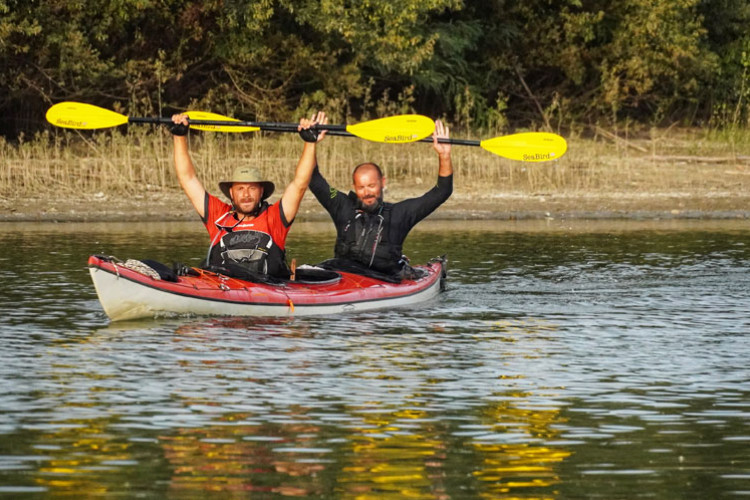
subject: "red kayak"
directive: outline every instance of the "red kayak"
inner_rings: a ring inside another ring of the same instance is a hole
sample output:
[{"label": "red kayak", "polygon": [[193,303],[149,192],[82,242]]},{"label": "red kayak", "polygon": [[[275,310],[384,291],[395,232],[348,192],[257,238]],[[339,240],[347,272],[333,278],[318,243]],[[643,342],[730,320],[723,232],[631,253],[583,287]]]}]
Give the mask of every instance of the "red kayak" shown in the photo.
[{"label": "red kayak", "polygon": [[332,314],[355,311],[361,311],[410,305],[431,299],[441,291],[446,274],[446,262],[444,258],[437,258],[422,266],[415,266],[422,277],[397,283],[391,283],[353,273],[327,271],[317,274],[313,271],[306,274],[303,266],[296,281],[280,281],[276,283],[259,283],[241,280],[193,267],[188,274],[173,277],[174,281],[162,279],[156,271],[139,261],[120,262],[110,257],[90,256],[88,265],[99,299],[106,314],[112,321],[160,316],[181,315],[268,316],[294,316]]}]

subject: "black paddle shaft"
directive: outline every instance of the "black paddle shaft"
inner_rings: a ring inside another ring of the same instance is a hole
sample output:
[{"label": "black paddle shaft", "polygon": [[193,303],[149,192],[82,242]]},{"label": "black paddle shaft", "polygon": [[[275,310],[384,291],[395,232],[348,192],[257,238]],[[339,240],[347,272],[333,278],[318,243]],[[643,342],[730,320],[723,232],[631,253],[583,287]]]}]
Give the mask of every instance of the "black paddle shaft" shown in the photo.
[{"label": "black paddle shaft", "polygon": [[[298,124],[293,123],[275,122],[232,121],[220,120],[206,120],[190,119],[188,123],[196,125],[229,126],[238,126],[257,127],[264,131],[298,133]],[[312,129],[322,130],[326,130],[328,135],[335,136],[354,137],[356,136],[346,130],[346,125],[323,125],[319,124],[313,126]],[[173,124],[171,118],[165,117],[128,117],[128,123]],[[445,138],[439,138],[437,142],[457,145],[476,146],[480,146],[480,141],[476,140]],[[433,142],[432,138],[428,137],[414,142]]]},{"label": "black paddle shaft", "polygon": [[[285,132],[297,132],[298,124],[293,123],[275,122],[230,121],[224,120],[209,120],[189,119],[189,124],[197,125],[220,126],[256,127],[262,130]],[[173,124],[172,119],[168,117],[128,117],[128,123]],[[346,132],[346,125],[338,125],[332,124],[320,125],[320,124],[313,127],[319,130],[338,131]]]}]

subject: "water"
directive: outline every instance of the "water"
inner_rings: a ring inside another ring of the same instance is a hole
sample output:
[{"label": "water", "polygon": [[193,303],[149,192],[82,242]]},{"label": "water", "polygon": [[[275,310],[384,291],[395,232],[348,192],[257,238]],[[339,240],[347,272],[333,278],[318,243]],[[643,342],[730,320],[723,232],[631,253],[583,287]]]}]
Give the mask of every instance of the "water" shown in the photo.
[{"label": "water", "polygon": [[[175,318],[110,324],[100,308],[84,265],[90,252],[198,264],[207,238],[198,224],[0,224],[0,279],[0,497],[275,498],[749,498],[750,492],[750,227],[744,222],[458,223],[423,223],[409,238],[406,249],[416,263],[446,252],[450,259],[448,291],[422,309],[300,319]],[[334,237],[327,224],[301,224],[291,231],[289,253],[303,263],[327,258]]]}]

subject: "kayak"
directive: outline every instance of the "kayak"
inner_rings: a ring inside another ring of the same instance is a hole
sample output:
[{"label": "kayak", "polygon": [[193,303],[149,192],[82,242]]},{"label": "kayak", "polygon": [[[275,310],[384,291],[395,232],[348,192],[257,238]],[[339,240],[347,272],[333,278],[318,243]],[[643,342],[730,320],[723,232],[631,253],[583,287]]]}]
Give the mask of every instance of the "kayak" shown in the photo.
[{"label": "kayak", "polygon": [[301,316],[331,314],[413,305],[436,297],[443,288],[446,275],[446,258],[437,258],[424,265],[414,266],[421,277],[391,283],[353,273],[326,271],[300,266],[296,280],[277,280],[273,283],[251,282],[196,268],[189,268],[189,272],[164,279],[153,269],[139,261],[120,261],[112,257],[91,256],[88,261],[89,270],[100,302],[106,314],[112,321],[173,315],[270,316]]}]

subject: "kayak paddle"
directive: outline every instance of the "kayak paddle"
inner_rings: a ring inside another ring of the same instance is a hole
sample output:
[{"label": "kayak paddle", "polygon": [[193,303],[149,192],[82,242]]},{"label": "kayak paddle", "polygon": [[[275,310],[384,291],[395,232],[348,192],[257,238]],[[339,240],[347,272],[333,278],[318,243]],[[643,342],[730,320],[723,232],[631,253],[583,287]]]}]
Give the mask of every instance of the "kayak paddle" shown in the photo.
[{"label": "kayak paddle", "polygon": [[[405,143],[418,141],[431,135],[434,130],[434,123],[430,118],[420,115],[411,114],[387,117],[351,125],[317,125],[318,129],[331,131],[333,136],[337,132],[376,142],[393,143]],[[77,129],[97,129],[108,128],[130,123],[173,124],[170,117],[131,117],[89,104],[73,102],[61,102],[50,107],[46,114],[47,121],[56,126]],[[200,130],[219,132],[249,132],[261,130],[281,132],[297,132],[298,123],[257,122],[242,121],[213,113],[200,111],[189,111],[190,127]]]},{"label": "kayak paddle", "polygon": [[[554,160],[563,156],[567,149],[567,144],[564,138],[556,134],[545,132],[525,132],[482,140],[471,140],[448,138],[440,138],[439,142],[457,145],[478,146],[494,154],[508,159],[527,162],[540,162]],[[407,114],[371,120],[352,125],[316,125],[315,128],[327,130],[329,135],[356,137],[375,142],[392,143],[433,142],[429,136],[434,132],[434,122],[429,118],[421,115]],[[108,128],[130,123],[173,124],[170,117],[129,117],[116,112],[85,103],[63,102],[54,105],[47,111],[46,118],[52,124],[60,127],[78,129],[95,129]],[[191,127],[202,131],[225,132],[249,132],[261,130],[280,132],[297,132],[297,123],[253,122],[239,120],[214,113],[199,111],[187,111]]]},{"label": "kayak paddle", "polygon": [[[542,132],[524,132],[482,140],[471,140],[447,138],[439,138],[439,142],[455,145],[478,146],[494,154],[508,159],[527,162],[540,162],[554,160],[563,156],[567,149],[567,144],[564,138],[554,133]],[[417,140],[409,127],[408,119],[413,116],[428,120],[430,119],[420,115],[398,115],[347,126],[345,130],[339,128],[327,129],[329,135],[344,136],[355,136],[377,142],[396,143],[419,142],[432,142],[432,138],[426,137]],[[214,113],[187,111],[191,128],[205,131],[228,132],[237,132],[244,128],[227,124],[241,121]],[[267,123],[265,130],[284,132],[297,132],[297,124]],[[314,126],[313,128],[323,129],[327,126]],[[429,127],[425,123],[425,131]]]},{"label": "kayak paddle", "polygon": [[[438,138],[439,142],[455,145],[478,146],[494,154],[508,159],[527,162],[540,162],[554,160],[562,157],[567,150],[567,144],[564,138],[554,133],[542,132],[524,132],[482,140],[472,140],[448,138]],[[429,129],[426,120],[430,120],[434,130],[434,124],[429,118],[419,115],[399,115],[348,126],[344,129],[325,126],[316,126],[312,128],[327,129],[329,135],[344,136],[355,136],[372,141],[389,143],[432,142],[430,137],[418,138],[409,127],[411,117],[417,117],[425,120],[424,130]],[[228,124],[241,121],[214,113],[187,111],[191,128],[205,131],[228,132],[237,132],[244,128]],[[297,132],[297,124],[267,123],[265,130],[284,132]]]},{"label": "kayak paddle", "polygon": [[[526,162],[541,162],[555,160],[563,156],[567,150],[567,144],[564,138],[554,133],[542,132],[523,132],[484,140],[446,139],[439,138],[437,142],[459,145],[478,146],[485,150],[497,155],[508,159]],[[432,142],[432,138],[425,138],[419,142]]]}]

